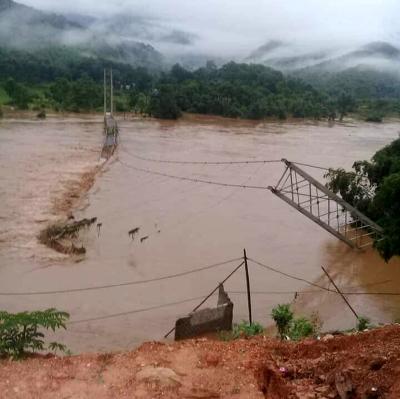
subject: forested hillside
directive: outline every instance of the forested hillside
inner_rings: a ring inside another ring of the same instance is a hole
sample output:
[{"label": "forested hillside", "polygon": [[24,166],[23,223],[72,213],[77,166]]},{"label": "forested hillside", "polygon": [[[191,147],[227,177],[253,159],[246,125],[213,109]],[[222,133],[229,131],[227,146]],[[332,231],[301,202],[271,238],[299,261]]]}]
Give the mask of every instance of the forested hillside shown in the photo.
[{"label": "forested hillside", "polygon": [[[112,32],[111,27],[103,28],[96,25],[89,17],[81,16],[70,18],[60,14],[45,12],[11,0],[0,0],[0,46],[3,50],[18,50],[26,53],[26,57],[34,58],[31,65],[34,66],[38,58],[50,63],[50,69],[55,66],[54,61],[60,66],[64,61],[68,61],[73,53],[86,57],[98,58],[127,63],[134,66],[145,66],[150,69],[159,70],[163,65],[163,56],[154,47],[149,44],[123,34],[119,35]],[[3,61],[2,67],[7,63],[3,53],[0,61]],[[117,19],[114,26],[118,27],[119,22]]]},{"label": "forested hillside", "polygon": [[118,111],[133,111],[162,118],[177,118],[183,112],[218,115],[229,117],[260,119],[270,117],[282,119],[289,118],[340,119],[349,113],[355,112],[372,121],[380,121],[384,115],[398,115],[400,108],[400,88],[397,82],[372,73],[343,75],[342,79],[327,81],[323,84],[317,79],[314,85],[262,65],[229,63],[219,68],[212,62],[194,71],[188,71],[177,64],[168,72],[156,72],[122,63],[114,62],[96,57],[84,56],[74,49],[53,47],[30,53],[18,50],[0,49],[0,85],[8,96],[2,96],[3,102],[21,108],[50,108],[58,110],[78,111],[101,110],[103,74],[104,68],[113,68],[117,98],[116,105]]}]

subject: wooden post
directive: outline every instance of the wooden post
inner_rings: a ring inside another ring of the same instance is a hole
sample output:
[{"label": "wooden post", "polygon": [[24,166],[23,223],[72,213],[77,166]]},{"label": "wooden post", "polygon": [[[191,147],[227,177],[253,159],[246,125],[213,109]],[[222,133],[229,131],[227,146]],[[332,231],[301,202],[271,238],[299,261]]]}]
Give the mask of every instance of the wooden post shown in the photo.
[{"label": "wooden post", "polygon": [[354,309],[350,304],[347,299],[344,295],[340,290],[328,273],[325,269],[324,267],[321,267],[324,272],[337,291],[341,296],[345,302],[357,319],[358,320],[359,320],[359,316],[358,315]]},{"label": "wooden post", "polygon": [[251,297],[250,284],[249,275],[247,258],[246,249],[244,249],[244,261],[246,277],[247,294],[248,304],[249,322],[251,326],[252,323],[252,316]]}]

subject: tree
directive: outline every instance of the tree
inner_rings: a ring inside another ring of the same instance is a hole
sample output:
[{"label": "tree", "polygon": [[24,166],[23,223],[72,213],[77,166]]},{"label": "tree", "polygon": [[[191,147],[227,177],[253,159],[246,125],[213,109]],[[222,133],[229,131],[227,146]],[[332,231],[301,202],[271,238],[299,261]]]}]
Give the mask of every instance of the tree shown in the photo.
[{"label": "tree", "polygon": [[180,82],[179,83],[189,79],[192,77],[192,74],[181,66],[180,64],[176,64],[171,68],[170,75],[176,82]]},{"label": "tree", "polygon": [[374,243],[383,258],[387,261],[392,257],[400,254],[400,139],[397,139],[387,146],[375,153],[371,162],[365,161],[358,161],[354,163],[352,172],[347,172],[342,169],[329,171],[325,176],[328,180],[327,186],[335,193],[340,193],[343,199],[360,210],[382,227],[384,231],[383,240]]},{"label": "tree", "polygon": [[276,307],[272,309],[271,315],[276,324],[277,329],[281,339],[284,339],[289,333],[294,316],[293,312],[290,307],[290,304],[281,304],[276,306]]},{"label": "tree", "polygon": [[380,215],[378,222],[384,229],[384,236],[383,240],[376,243],[377,248],[385,260],[388,261],[393,256],[400,255],[400,172],[398,173],[394,173],[385,178],[371,205],[374,215]]},{"label": "tree", "polygon": [[5,83],[4,87],[7,93],[11,99],[12,104],[16,105],[20,109],[27,109],[32,98],[30,94],[28,89],[22,84],[14,81],[14,79],[10,78]]},{"label": "tree", "polygon": [[44,311],[24,312],[13,314],[4,311],[0,311],[0,358],[4,356],[10,357],[14,359],[19,359],[27,354],[47,350],[45,349],[66,351],[66,346],[57,342],[52,342],[47,346],[44,341],[45,336],[42,330],[52,330],[54,333],[58,328],[66,329],[66,323],[69,318],[69,314],[55,309],[48,309]]},{"label": "tree", "polygon": [[345,116],[354,109],[355,103],[355,102],[353,98],[350,94],[344,92],[338,97],[337,102],[337,107],[340,121],[342,121],[344,117]]},{"label": "tree", "polygon": [[69,108],[75,111],[79,111],[83,110],[86,111],[90,110],[94,110],[99,107],[103,104],[103,91],[100,85],[95,83],[95,81],[87,76],[84,76],[71,84],[70,91]]},{"label": "tree", "polygon": [[136,100],[134,108],[134,111],[141,114],[148,114],[151,112],[149,111],[150,105],[150,97],[142,93],[139,93]]},{"label": "tree", "polygon": [[58,104],[61,109],[66,109],[70,101],[71,89],[71,82],[65,78],[58,78],[50,87],[50,94],[53,100]]},{"label": "tree", "polygon": [[176,95],[174,90],[172,86],[168,85],[161,85],[158,89],[154,90],[151,97],[149,107],[149,114],[157,118],[166,119],[178,119],[181,115],[181,111],[178,106],[176,100]]}]

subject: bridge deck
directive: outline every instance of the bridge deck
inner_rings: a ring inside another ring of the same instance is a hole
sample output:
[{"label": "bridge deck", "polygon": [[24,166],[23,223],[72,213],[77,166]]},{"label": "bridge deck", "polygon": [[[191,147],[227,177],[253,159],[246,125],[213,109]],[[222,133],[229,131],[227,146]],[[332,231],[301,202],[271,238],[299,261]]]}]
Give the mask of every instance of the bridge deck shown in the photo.
[{"label": "bridge deck", "polygon": [[278,183],[275,187],[269,187],[273,193],[336,237],[355,249],[372,245],[374,241],[382,238],[383,229],[366,216],[331,191],[326,187],[293,163],[286,160],[282,160],[286,165],[286,169]]},{"label": "bridge deck", "polygon": [[105,138],[101,155],[101,157],[106,159],[110,158],[113,154],[117,146],[118,142],[118,137],[119,131],[117,122],[112,115],[108,114],[104,117],[104,128]]}]

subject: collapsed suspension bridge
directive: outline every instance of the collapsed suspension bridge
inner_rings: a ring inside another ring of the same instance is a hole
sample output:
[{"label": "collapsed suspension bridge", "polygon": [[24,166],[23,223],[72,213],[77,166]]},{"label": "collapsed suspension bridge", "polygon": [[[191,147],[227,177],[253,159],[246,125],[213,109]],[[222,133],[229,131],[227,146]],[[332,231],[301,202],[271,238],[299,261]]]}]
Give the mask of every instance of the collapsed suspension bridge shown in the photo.
[{"label": "collapsed suspension bridge", "polygon": [[[283,174],[275,186],[266,186],[229,183],[169,174],[165,172],[150,169],[128,164],[118,159],[122,165],[139,172],[190,182],[207,184],[225,187],[230,187],[248,189],[268,189],[274,194],[334,236],[353,248],[360,249],[371,245],[376,241],[383,240],[383,231],[381,227],[319,182],[298,166],[305,166],[329,171],[331,169],[299,162],[291,162],[285,159],[232,161],[198,161],[176,160],[164,160],[147,157],[125,151],[129,155],[139,160],[144,161],[165,164],[192,165],[236,165],[265,164],[283,162],[286,166]],[[111,68],[110,75],[110,108],[108,112],[107,87],[107,73],[104,69],[104,142],[101,157],[107,159],[113,155],[118,144],[119,129],[114,114],[113,83],[113,73]]]},{"label": "collapsed suspension bridge", "polygon": [[381,227],[330,190],[302,169],[298,165],[330,171],[328,168],[297,162],[291,162],[285,159],[279,160],[256,160],[234,161],[198,161],[176,160],[164,160],[146,157],[125,151],[124,152],[131,156],[142,161],[164,164],[191,165],[236,165],[265,164],[282,162],[285,166],[283,174],[275,186],[270,186],[230,183],[172,174],[127,163],[118,159],[121,164],[136,171],[183,181],[235,188],[269,190],[274,194],[334,236],[353,248],[360,249],[372,245],[376,241],[383,239],[383,231]]}]

